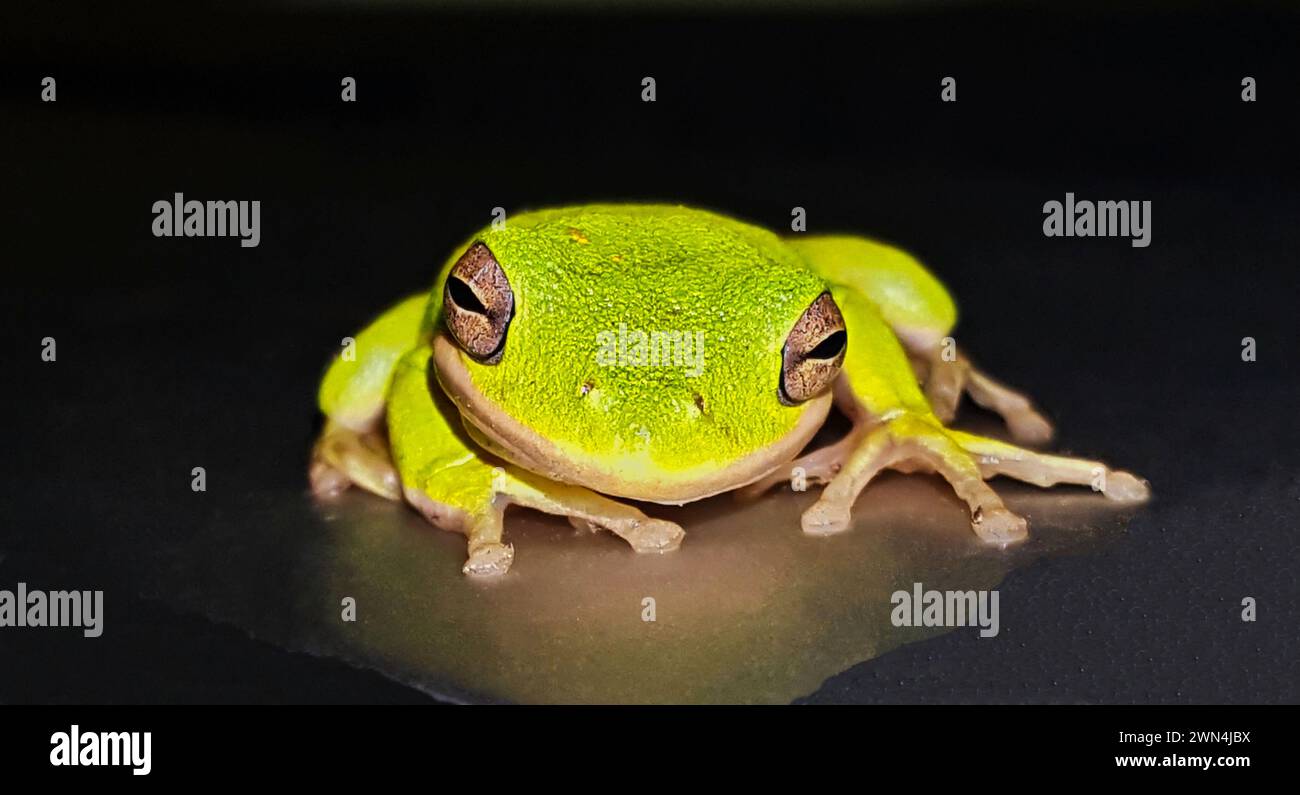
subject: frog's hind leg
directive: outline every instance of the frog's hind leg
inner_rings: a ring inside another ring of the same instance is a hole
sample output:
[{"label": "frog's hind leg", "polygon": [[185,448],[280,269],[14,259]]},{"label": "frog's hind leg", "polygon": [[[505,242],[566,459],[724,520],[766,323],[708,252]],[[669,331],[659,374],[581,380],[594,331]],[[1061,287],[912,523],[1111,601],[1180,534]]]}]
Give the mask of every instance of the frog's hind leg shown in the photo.
[{"label": "frog's hind leg", "polygon": [[786,242],[833,285],[857,291],[869,299],[907,352],[935,414],[947,424],[955,415],[962,394],[969,394],[976,403],[1002,416],[1016,440],[1028,444],[1043,444],[1052,438],[1052,424],[1039,413],[1028,398],[974,368],[968,360],[956,353],[950,334],[958,319],[955,305],[943,284],[909,253],[893,246],[857,236],[796,236]]},{"label": "frog's hind leg", "polygon": [[353,484],[379,496],[399,501],[402,496],[400,481],[389,452],[387,440],[379,426],[367,431],[359,431],[342,425],[332,419],[327,421],[313,449],[309,469],[309,478],[313,495],[325,498],[334,497]]},{"label": "frog's hind leg", "polygon": [[953,419],[963,393],[968,394],[976,404],[1000,415],[1006,423],[1013,437],[1022,443],[1038,445],[1048,443],[1054,434],[1053,426],[1036,408],[1026,395],[1003,384],[977,369],[963,355],[946,355],[946,346],[941,343],[926,349],[907,348],[913,356],[923,360],[923,385],[926,396],[936,416],[946,423]]}]

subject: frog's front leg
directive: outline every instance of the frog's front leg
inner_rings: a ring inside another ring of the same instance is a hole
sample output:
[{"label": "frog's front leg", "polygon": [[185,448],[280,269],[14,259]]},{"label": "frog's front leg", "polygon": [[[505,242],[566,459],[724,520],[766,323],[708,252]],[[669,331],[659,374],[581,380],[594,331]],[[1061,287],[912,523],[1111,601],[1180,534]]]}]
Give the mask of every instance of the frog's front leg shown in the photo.
[{"label": "frog's front leg", "polygon": [[578,527],[607,530],[626,540],[637,552],[669,552],[679,547],[685,533],[673,522],[650,518],[639,510],[577,486],[555,482],[493,457],[470,438],[454,405],[446,397],[430,374],[429,348],[421,347],[399,361],[388,401],[389,436],[404,495],[433,525],[467,535],[469,556],[462,571],[475,575],[504,575],[514,560],[514,548],[504,540],[504,510],[513,504],[567,517]]},{"label": "frog's front leg", "polygon": [[[849,341],[841,374],[835,385],[836,403],[855,424],[846,440],[792,462],[791,468],[802,467],[808,480],[828,483],[819,500],[805,512],[801,522],[805,533],[826,535],[847,529],[853,502],[873,478],[885,469],[933,471],[944,477],[969,508],[973,530],[985,541],[1002,544],[1022,539],[1027,533],[1024,519],[1010,511],[984,480],[1000,474],[1044,486],[1060,483],[1091,485],[1115,501],[1142,501],[1148,496],[1147,484],[1130,474],[1109,469],[1101,462],[1040,454],[1001,441],[948,429],[932,411],[911,370],[905,351],[872,302],[852,288],[836,288],[832,293],[843,314]],[[772,484],[770,479],[755,486],[761,488]]]},{"label": "frog's front leg", "polygon": [[829,482],[818,501],[803,514],[802,527],[807,534],[821,535],[839,532],[848,528],[852,504],[869,482],[885,468],[894,468],[909,471],[935,471],[946,479],[956,493],[969,507],[974,531],[985,541],[1003,544],[1023,539],[1027,532],[1026,520],[1007,509],[1000,498],[983,480],[983,474],[975,460],[948,435],[940,422],[932,415],[903,411],[867,430],[861,442],[846,456],[839,471]]},{"label": "frog's front leg", "polygon": [[636,508],[602,496],[582,487],[555,482],[516,467],[508,467],[509,483],[503,492],[513,503],[547,513],[568,517],[574,527],[591,531],[606,530],[622,538],[638,553],[676,551],[685,535],[680,526],[674,523],[649,517]]},{"label": "frog's front leg", "polygon": [[431,523],[443,529],[464,533],[468,540],[468,557],[462,571],[472,575],[498,575],[506,573],[514,559],[514,547],[503,540],[505,507],[513,504],[568,518],[575,527],[592,531],[607,530],[628,542],[637,553],[676,551],[685,535],[681,527],[671,522],[652,518],[633,507],[602,496],[581,487],[555,482],[508,464],[477,458],[456,465],[406,477],[405,496]]}]

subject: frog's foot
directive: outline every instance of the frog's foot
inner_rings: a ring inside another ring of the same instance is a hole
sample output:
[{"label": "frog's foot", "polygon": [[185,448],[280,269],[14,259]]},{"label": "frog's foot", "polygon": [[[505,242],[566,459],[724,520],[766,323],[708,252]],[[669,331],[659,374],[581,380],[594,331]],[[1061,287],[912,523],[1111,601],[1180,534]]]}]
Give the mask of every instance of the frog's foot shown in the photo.
[{"label": "frog's foot", "polygon": [[1050,422],[1037,411],[1027,396],[999,382],[978,370],[964,357],[959,355],[952,361],[945,360],[941,349],[937,349],[928,356],[924,390],[936,416],[946,424],[954,417],[963,392],[969,395],[977,405],[999,414],[1005,421],[1013,437],[1019,442],[1036,445],[1045,444],[1053,437],[1054,429]]},{"label": "frog's foot", "polygon": [[574,527],[591,531],[606,530],[622,538],[638,553],[662,553],[676,550],[686,535],[679,525],[669,521],[651,518],[636,508],[613,500],[581,487],[551,481],[523,470],[511,468],[505,494],[512,503],[557,515],[566,516]]},{"label": "frog's foot", "polygon": [[513,546],[491,541],[481,541],[477,543],[471,543],[468,558],[462,569],[464,574],[476,576],[498,576],[506,573],[513,561],[514,555]]},{"label": "frog's foot", "polygon": [[309,476],[312,492],[318,497],[326,498],[335,497],[353,483],[370,492],[397,501],[402,495],[399,478],[393,465],[384,434],[377,430],[362,432],[341,425],[328,419],[313,448],[309,468]]},{"label": "frog's foot", "polygon": [[684,532],[679,525],[671,522],[646,517],[640,520],[633,519],[625,524],[607,521],[603,524],[596,520],[571,515],[568,520],[577,529],[592,532],[607,530],[618,535],[630,544],[637,553],[673,551],[678,548],[684,536]]},{"label": "frog's foot", "polygon": [[814,535],[826,535],[844,531],[849,524],[851,506],[864,487],[882,470],[892,467],[908,471],[931,470],[941,474],[970,508],[973,528],[977,535],[991,543],[1005,544],[1023,539],[1028,534],[1025,520],[1007,509],[995,492],[984,483],[982,475],[972,456],[951,439],[936,418],[904,414],[868,430],[823,491],[819,500],[802,515],[803,532]]},{"label": "frog's foot", "polygon": [[464,533],[468,540],[468,558],[463,567],[464,574],[484,577],[504,575],[514,561],[514,548],[503,541],[504,511],[511,504],[567,517],[575,527],[592,531],[607,530],[624,539],[639,553],[661,553],[676,550],[685,536],[681,527],[674,523],[649,517],[637,509],[602,496],[581,487],[555,482],[510,465],[496,469],[490,487],[485,484],[471,509],[456,508],[432,498],[422,489],[408,485],[405,490],[406,500],[423,514],[430,523],[443,529]]},{"label": "frog's foot", "polygon": [[505,502],[486,495],[482,506],[478,510],[466,511],[435,500],[418,488],[408,485],[403,489],[406,501],[420,512],[433,525],[445,530],[464,533],[468,540],[468,557],[462,568],[463,574],[484,577],[496,577],[506,573],[514,559],[513,545],[503,543],[503,534]]},{"label": "frog's foot", "polygon": [[818,500],[802,517],[802,527],[807,534],[827,535],[848,529],[851,506],[864,487],[882,470],[890,468],[906,472],[933,471],[945,478],[970,509],[972,530],[986,542],[1004,545],[1027,537],[1026,520],[1009,510],[984,480],[1001,474],[1044,487],[1061,483],[1092,486],[1111,499],[1122,502],[1143,502],[1150,494],[1146,483],[1130,473],[1112,470],[1097,461],[1042,454],[993,439],[947,429],[936,418],[905,414],[866,430],[859,443],[849,454]]}]

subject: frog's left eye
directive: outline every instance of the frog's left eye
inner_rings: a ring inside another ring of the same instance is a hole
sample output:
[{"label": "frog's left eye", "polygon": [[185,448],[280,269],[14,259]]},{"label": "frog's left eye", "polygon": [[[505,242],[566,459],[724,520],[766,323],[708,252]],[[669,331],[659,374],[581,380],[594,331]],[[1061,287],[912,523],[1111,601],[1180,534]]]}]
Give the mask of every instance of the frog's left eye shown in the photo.
[{"label": "frog's left eye", "polygon": [[778,389],[781,401],[787,405],[796,405],[820,394],[833,383],[841,368],[847,347],[847,333],[843,318],[830,293],[821,294],[805,311],[790,332],[782,352],[782,370]]},{"label": "frog's left eye", "polygon": [[508,327],[513,315],[514,303],[513,293],[507,277],[492,253],[483,242],[475,242],[457,261],[448,275],[444,289],[444,314],[446,326],[461,347],[474,359],[487,364],[495,364],[502,356]]}]

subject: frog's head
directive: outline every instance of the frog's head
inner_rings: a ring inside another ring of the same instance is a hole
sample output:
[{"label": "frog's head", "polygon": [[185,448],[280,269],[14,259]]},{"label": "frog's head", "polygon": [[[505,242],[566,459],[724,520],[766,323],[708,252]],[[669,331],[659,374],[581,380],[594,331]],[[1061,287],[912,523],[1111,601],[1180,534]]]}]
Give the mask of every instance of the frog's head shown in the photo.
[{"label": "frog's head", "polygon": [[670,206],[589,206],[527,213],[510,218],[501,229],[484,229],[453,254],[436,283],[430,318],[438,382],[460,410],[468,433],[485,448],[538,474],[628,498],[674,503],[689,501],[746,484],[787,463],[806,445],[826,416],[847,341],[844,324],[825,283],[772,233],[711,213]]}]

